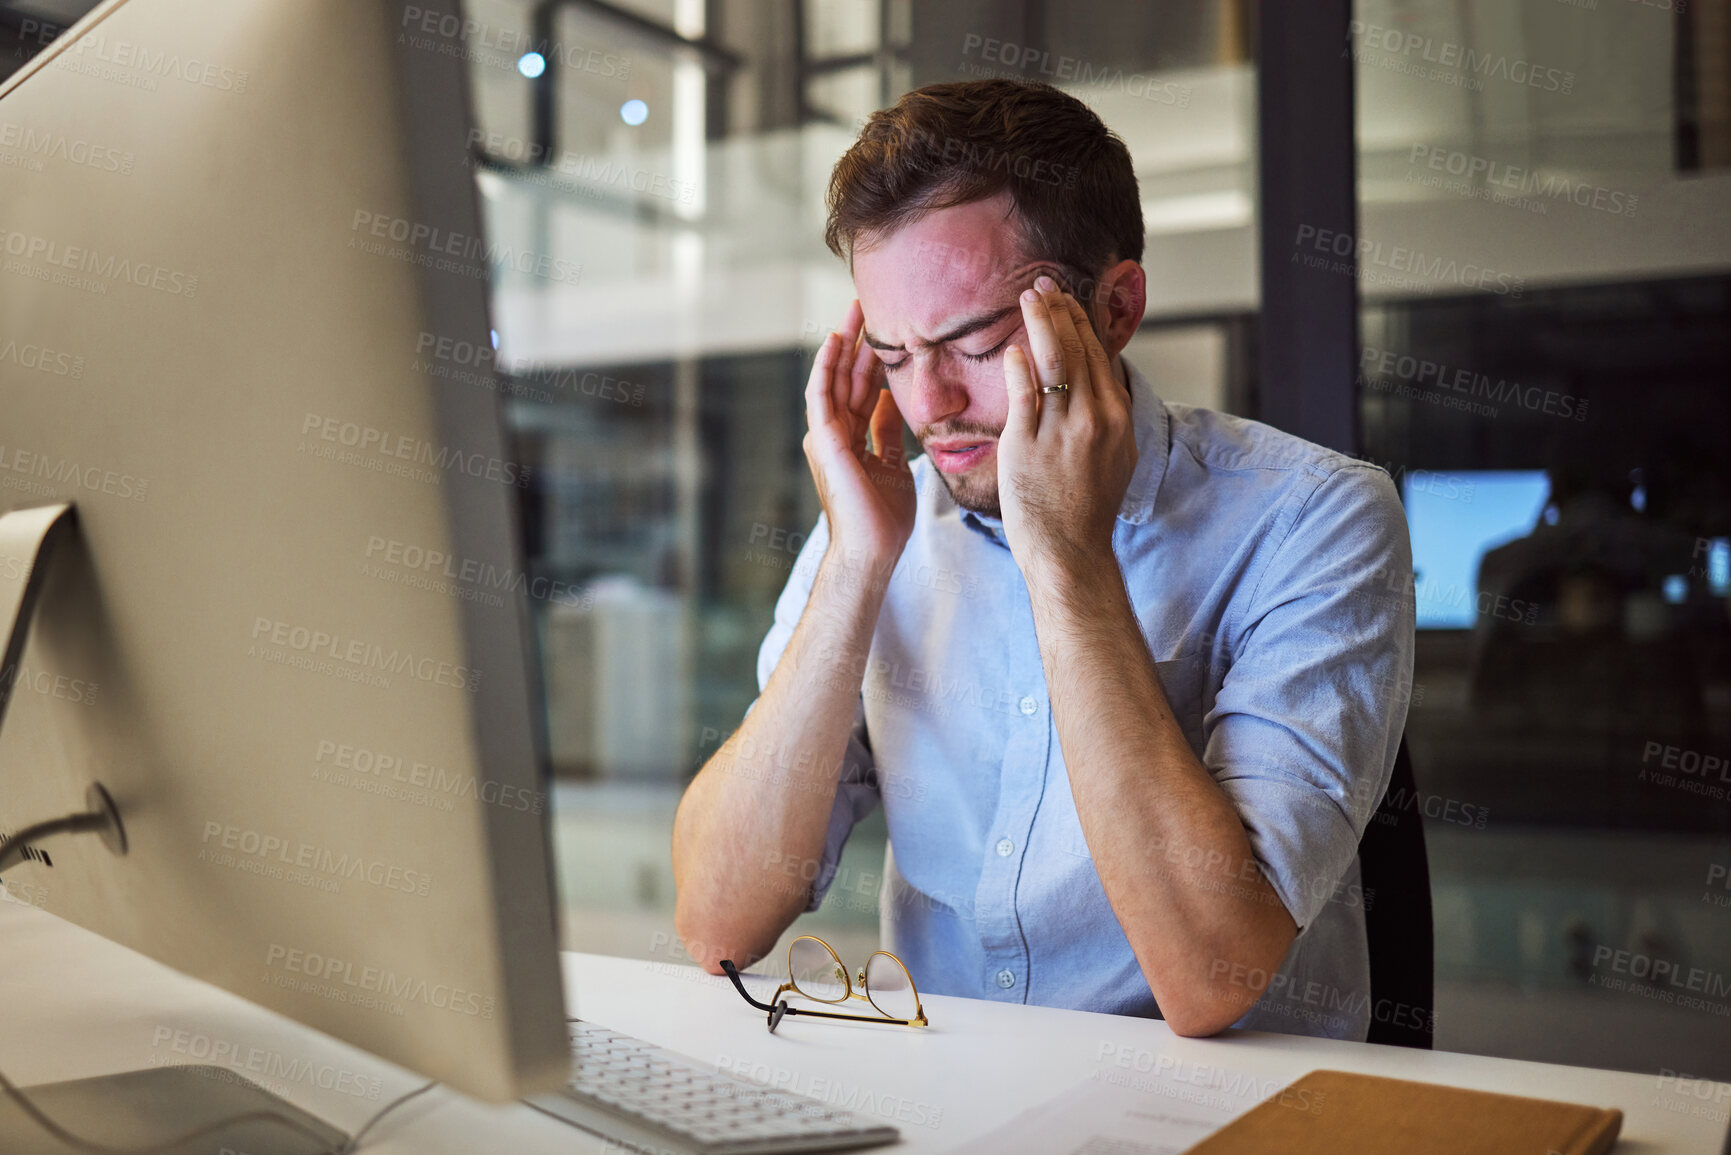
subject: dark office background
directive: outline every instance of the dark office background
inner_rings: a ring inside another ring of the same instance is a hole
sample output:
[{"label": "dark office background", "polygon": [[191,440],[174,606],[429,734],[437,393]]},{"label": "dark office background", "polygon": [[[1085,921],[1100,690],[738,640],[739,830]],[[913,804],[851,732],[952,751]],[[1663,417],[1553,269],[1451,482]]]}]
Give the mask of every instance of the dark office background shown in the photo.
[{"label": "dark office background", "polygon": [[[1407,733],[1429,842],[1437,937],[1437,1047],[1731,1080],[1731,1016],[1604,987],[1603,947],[1731,977],[1731,235],[1731,6],[1721,0],[1358,0],[1348,43],[1292,42],[1270,69],[1257,63],[1270,28],[1247,0],[1101,0],[1082,6],[1027,0],[474,0],[471,64],[484,139],[473,158],[495,235],[582,263],[575,287],[499,270],[493,301],[520,456],[539,468],[523,512],[534,567],[590,592],[581,606],[539,606],[571,946],[643,954],[671,928],[666,829],[679,790],[755,696],[755,649],[817,507],[801,454],[802,386],[813,348],[850,299],[845,271],[821,248],[822,185],[864,115],[922,84],[993,74],[1053,80],[1090,102],[1132,147],[1149,225],[1150,316],[1129,353],[1163,395],[1293,427],[1385,466],[1402,486],[1414,535],[1421,627]],[[90,6],[82,0],[0,2],[0,74]],[[876,888],[839,888],[816,919],[845,941],[876,942]],[[1304,224],[1344,232],[1358,272],[1301,278],[1281,267],[1330,250]],[[882,824],[856,833],[847,859],[867,876],[882,863]],[[520,46],[540,39],[561,48],[528,62]]]}]

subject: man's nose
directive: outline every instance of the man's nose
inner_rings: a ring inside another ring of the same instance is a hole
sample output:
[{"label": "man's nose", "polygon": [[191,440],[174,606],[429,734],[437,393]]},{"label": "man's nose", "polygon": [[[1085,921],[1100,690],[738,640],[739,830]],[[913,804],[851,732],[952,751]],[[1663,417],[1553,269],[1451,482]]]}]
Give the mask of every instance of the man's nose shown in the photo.
[{"label": "man's nose", "polygon": [[946,374],[942,366],[924,358],[916,358],[909,363],[908,370],[895,392],[896,403],[908,425],[915,430],[936,425],[965,411],[968,405],[968,394],[962,383]]}]

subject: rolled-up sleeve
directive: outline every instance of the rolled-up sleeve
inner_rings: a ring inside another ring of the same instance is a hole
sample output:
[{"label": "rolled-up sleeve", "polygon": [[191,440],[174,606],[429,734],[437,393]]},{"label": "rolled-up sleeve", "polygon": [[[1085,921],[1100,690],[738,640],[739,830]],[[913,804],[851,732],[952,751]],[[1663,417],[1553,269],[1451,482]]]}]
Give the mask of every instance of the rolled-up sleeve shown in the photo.
[{"label": "rolled-up sleeve", "polygon": [[[855,720],[845,749],[821,859],[811,880],[811,897],[805,911],[817,911],[834,879],[842,850],[854,826],[880,803],[875,767],[871,756],[862,699],[856,707]],[[829,542],[828,522],[822,515],[797,556],[797,560],[775,607],[773,622],[760,647],[757,666],[758,685],[761,694],[786,649],[808,601],[817,569]]]},{"label": "rolled-up sleeve", "polygon": [[1317,916],[1354,860],[1360,838],[1387,786],[1410,703],[1414,640],[1414,599],[1410,541],[1400,501],[1388,474],[1372,466],[1351,463],[1321,477],[1312,488],[1289,497],[1296,509],[1285,523],[1284,539],[1259,577],[1225,677],[1205,721],[1205,764],[1239,811],[1257,862],[1302,932]]}]

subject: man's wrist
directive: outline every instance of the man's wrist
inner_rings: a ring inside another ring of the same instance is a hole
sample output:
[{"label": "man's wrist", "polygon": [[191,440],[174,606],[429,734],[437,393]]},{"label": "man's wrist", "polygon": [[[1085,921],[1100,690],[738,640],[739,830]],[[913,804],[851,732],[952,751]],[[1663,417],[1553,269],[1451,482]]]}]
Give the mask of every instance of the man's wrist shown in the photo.
[{"label": "man's wrist", "polygon": [[1123,588],[1122,574],[1114,551],[1108,546],[1097,548],[1057,547],[1030,551],[1030,558],[1020,567],[1031,596],[1057,599],[1063,601],[1113,587]]},{"label": "man's wrist", "polygon": [[858,605],[875,611],[882,601],[899,560],[899,555],[848,546],[832,539],[819,563],[811,595],[846,605]]},{"label": "man's wrist", "polygon": [[881,564],[872,564],[860,557],[837,556],[833,541],[817,567],[796,634],[782,660],[794,669],[804,669],[801,679],[813,688],[857,695],[883,600]]}]

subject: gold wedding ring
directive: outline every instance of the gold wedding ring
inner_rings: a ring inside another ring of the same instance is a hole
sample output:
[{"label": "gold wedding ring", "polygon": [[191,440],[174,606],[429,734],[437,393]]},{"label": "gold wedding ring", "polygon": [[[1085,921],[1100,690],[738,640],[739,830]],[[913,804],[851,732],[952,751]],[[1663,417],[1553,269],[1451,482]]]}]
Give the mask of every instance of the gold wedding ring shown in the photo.
[{"label": "gold wedding ring", "polygon": [[1042,395],[1054,393],[1068,392],[1069,387],[1068,383],[1063,383],[1055,385],[1039,387],[1038,392]]}]

